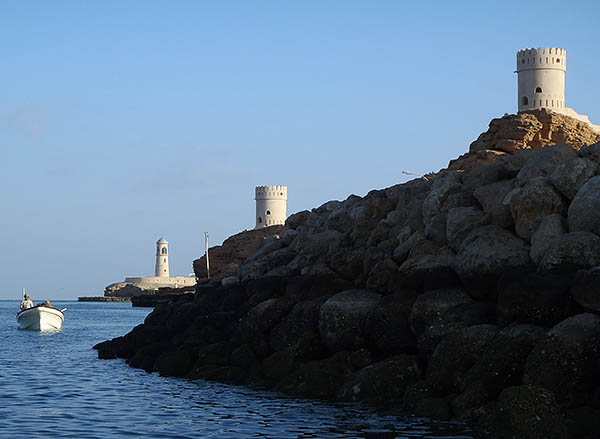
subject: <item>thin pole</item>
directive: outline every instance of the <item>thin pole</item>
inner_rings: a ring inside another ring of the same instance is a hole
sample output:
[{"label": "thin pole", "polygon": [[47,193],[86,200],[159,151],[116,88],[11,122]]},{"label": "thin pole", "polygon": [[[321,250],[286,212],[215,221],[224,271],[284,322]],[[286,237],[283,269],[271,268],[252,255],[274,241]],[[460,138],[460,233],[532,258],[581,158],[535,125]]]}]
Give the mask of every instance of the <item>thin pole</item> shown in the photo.
[{"label": "thin pole", "polygon": [[209,236],[208,232],[205,232],[205,248],[206,248],[205,252],[206,258],[207,278],[210,279],[210,274],[209,255]]}]

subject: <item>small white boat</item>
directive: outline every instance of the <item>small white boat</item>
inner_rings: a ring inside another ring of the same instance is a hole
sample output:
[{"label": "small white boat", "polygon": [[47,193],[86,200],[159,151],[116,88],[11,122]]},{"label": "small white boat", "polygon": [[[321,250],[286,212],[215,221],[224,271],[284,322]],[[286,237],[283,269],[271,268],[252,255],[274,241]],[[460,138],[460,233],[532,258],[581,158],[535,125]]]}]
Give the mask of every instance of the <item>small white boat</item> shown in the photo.
[{"label": "small white boat", "polygon": [[64,310],[61,310],[43,305],[39,305],[34,307],[23,310],[18,313],[16,317],[20,328],[28,330],[41,331],[56,330],[61,329],[64,319]]}]

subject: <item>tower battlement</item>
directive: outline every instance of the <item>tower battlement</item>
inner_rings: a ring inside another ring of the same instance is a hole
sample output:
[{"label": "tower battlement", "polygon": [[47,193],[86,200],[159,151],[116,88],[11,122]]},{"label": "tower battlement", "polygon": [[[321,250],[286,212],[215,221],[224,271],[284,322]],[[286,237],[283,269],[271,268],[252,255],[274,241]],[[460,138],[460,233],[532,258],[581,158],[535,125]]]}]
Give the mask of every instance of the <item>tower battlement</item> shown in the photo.
[{"label": "tower battlement", "polygon": [[260,185],[255,187],[256,213],[256,224],[255,228],[260,228],[275,225],[285,225],[287,204],[287,186],[279,185]]},{"label": "tower battlement", "polygon": [[255,199],[280,199],[287,200],[287,186],[277,185],[260,185],[255,187]]},{"label": "tower battlement", "polygon": [[516,62],[517,72],[534,69],[553,69],[566,71],[566,50],[561,48],[530,48],[528,49],[523,49],[517,52],[517,58]]}]

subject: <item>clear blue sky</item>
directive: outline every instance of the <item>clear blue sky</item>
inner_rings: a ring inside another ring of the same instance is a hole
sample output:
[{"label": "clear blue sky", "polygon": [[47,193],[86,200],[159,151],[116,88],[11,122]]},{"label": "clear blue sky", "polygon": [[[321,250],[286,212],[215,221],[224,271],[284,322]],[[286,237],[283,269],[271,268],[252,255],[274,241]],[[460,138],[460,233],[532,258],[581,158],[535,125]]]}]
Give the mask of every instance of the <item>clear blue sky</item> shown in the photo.
[{"label": "clear blue sky", "polygon": [[172,275],[188,275],[193,260],[203,254],[203,231],[210,231],[212,245],[235,233],[254,226],[254,185],[283,183],[289,187],[288,214],[334,200],[407,181],[400,171],[436,171],[464,152],[492,118],[516,111],[515,51],[526,47],[557,46],[568,50],[566,104],[600,124],[600,54],[597,21],[600,9],[597,2],[515,1],[496,2],[306,1],[47,1],[7,0],[0,2],[0,88],[1,206],[0,299],[18,299],[23,286],[29,289],[34,299],[66,299],[84,295],[102,295],[104,286],[128,276],[153,274],[155,241],[162,236],[170,241]]}]

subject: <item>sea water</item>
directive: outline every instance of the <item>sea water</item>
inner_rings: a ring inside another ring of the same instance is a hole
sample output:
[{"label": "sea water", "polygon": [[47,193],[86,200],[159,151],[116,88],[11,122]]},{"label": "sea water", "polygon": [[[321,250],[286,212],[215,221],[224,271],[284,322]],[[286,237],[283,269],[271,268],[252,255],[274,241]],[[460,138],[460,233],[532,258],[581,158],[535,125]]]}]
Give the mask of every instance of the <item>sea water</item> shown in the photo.
[{"label": "sea water", "polygon": [[58,308],[68,308],[62,331],[48,333],[19,330],[16,321],[17,301],[0,301],[0,437],[23,438],[259,438],[382,438],[471,438],[468,428],[459,424],[432,421],[415,417],[403,418],[378,414],[374,409],[357,404],[335,404],[287,397],[276,393],[197,380],[167,378],[131,368],[122,360],[99,360],[92,346],[99,342],[124,334],[141,322],[152,309],[134,308],[128,303],[52,302]]}]

